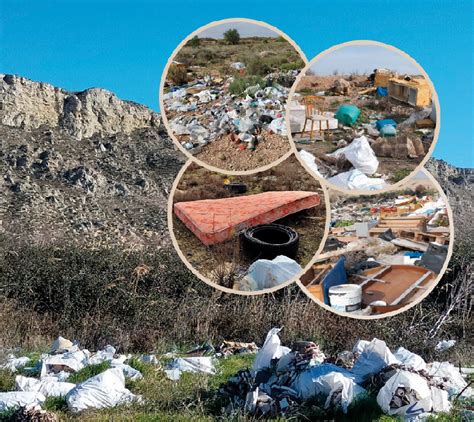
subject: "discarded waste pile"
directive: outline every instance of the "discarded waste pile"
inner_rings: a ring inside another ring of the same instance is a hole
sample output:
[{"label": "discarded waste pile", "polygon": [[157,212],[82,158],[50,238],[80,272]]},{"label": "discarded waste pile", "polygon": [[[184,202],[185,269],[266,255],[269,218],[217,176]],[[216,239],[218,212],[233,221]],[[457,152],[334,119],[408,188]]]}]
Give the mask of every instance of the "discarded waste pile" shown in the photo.
[{"label": "discarded waste pile", "polygon": [[312,296],[336,310],[354,315],[376,315],[398,310],[410,303],[414,302],[432,288],[447,259],[450,240],[450,222],[445,202],[437,191],[421,192],[413,192],[391,198],[383,195],[361,199],[344,197],[340,200],[333,203],[330,233],[323,252],[309,271],[301,277],[301,282]]},{"label": "discarded waste pile", "polygon": [[454,400],[466,400],[472,397],[474,393],[458,369],[448,362],[436,362],[426,363],[422,357],[400,346],[393,354],[384,342],[375,338],[371,341],[360,340],[354,346],[353,350],[340,352],[336,359],[329,359],[314,342],[306,341],[295,342],[291,347],[282,346],[278,333],[281,329],[273,328],[267,335],[264,345],[257,354],[252,369],[240,371],[219,389],[219,394],[228,399],[227,414],[234,414],[242,411],[257,417],[270,418],[280,416],[289,417],[302,411],[307,403],[320,402],[320,406],[330,412],[339,409],[350,414],[350,406],[354,401],[375,396],[378,404],[384,413],[398,416],[407,420],[421,420],[433,413],[449,411]]},{"label": "discarded waste pile", "polygon": [[[313,172],[340,188],[351,190],[379,190],[402,179],[415,169],[429,151],[433,142],[436,124],[436,111],[432,102],[433,91],[424,76],[399,75],[392,71],[377,68],[371,76],[304,76],[297,87],[297,91],[290,100],[289,112],[292,137],[296,144],[301,158]],[[308,95],[308,90],[317,90],[315,95]]]},{"label": "discarded waste pile", "polygon": [[[6,369],[15,373],[19,371],[27,375],[15,375],[15,391],[0,392],[0,413],[9,410],[19,409],[18,416],[41,417],[52,417],[48,421],[59,420],[54,413],[43,411],[41,407],[49,397],[64,397],[69,411],[74,414],[93,409],[105,409],[117,406],[145,402],[142,397],[133,393],[125,387],[125,381],[137,381],[143,378],[143,374],[125,362],[135,359],[154,366],[155,371],[162,371],[165,377],[173,381],[179,380],[183,372],[216,374],[215,362],[217,358],[225,358],[234,354],[255,353],[258,349],[255,343],[224,341],[217,349],[210,346],[197,348],[179,356],[173,352],[158,357],[153,354],[137,356],[118,354],[113,346],[107,346],[102,350],[92,353],[64,338],[59,337],[53,344],[50,353],[41,355],[39,361],[33,362],[27,357],[17,357],[10,355],[6,363],[0,365],[0,369]],[[108,368],[80,383],[68,382],[78,372],[90,366],[107,363]],[[28,367],[32,362],[34,366]]]},{"label": "discarded waste pile", "polygon": [[[209,164],[228,169],[231,164],[234,170],[243,170],[252,169],[248,165],[248,158],[258,154],[258,165],[256,159],[252,160],[253,168],[269,164],[279,158],[289,150],[285,121],[285,109],[289,89],[273,81],[274,74],[264,77],[261,82],[248,87],[239,95],[230,94],[229,89],[236,77],[230,76],[225,79],[208,75],[194,80],[181,87],[172,86],[171,91],[163,95],[163,99],[171,130],[183,147]],[[278,77],[295,79],[297,71],[291,71]],[[206,150],[207,145],[218,142],[219,146],[211,146]],[[220,156],[212,157],[218,151]]]},{"label": "discarded waste pile", "polygon": [[218,168],[236,171],[251,170],[274,162],[290,150],[285,121],[285,111],[289,91],[304,63],[300,54],[286,39],[275,32],[274,36],[262,37],[258,35],[261,30],[260,25],[256,22],[247,24],[246,37],[230,40],[215,38],[215,31],[225,30],[217,25],[211,35],[205,30],[181,48],[173,57],[164,79],[161,100],[166,125],[168,130],[184,149],[204,162]]},{"label": "discarded waste pile", "polygon": [[[242,242],[242,251],[246,258],[241,264],[231,263],[230,270],[234,272],[232,288],[239,290],[260,290],[278,286],[301,272],[303,268],[296,260],[299,244],[298,231],[286,225],[273,223],[286,217],[319,206],[321,201],[319,194],[305,191],[270,191],[257,194],[242,195],[219,199],[212,199],[178,202],[174,204],[174,215],[206,246],[218,246],[223,243],[232,244]],[[246,269],[245,262],[251,263]],[[233,260],[237,258],[233,252]],[[237,265],[241,268],[233,268]]]}]

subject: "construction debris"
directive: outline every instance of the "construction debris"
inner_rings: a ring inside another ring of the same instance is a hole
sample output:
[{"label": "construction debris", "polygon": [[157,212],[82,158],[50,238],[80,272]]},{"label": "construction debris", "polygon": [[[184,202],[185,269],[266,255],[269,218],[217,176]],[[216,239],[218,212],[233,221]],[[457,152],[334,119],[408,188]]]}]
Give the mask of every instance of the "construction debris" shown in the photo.
[{"label": "construction debris", "polygon": [[358,395],[377,394],[377,402],[383,411],[390,415],[398,415],[408,418],[416,415],[449,411],[453,399],[458,396],[472,397],[473,393],[461,374],[447,362],[426,364],[421,357],[401,347],[393,354],[383,341],[376,339],[370,341],[359,341],[352,351],[341,352],[336,360],[337,364],[329,363],[328,359],[314,342],[297,342],[289,347],[282,346],[278,334],[281,329],[273,328],[268,334],[251,370],[242,370],[219,388],[219,395],[228,399],[227,414],[232,415],[243,411],[255,417],[273,418],[292,415],[310,401],[313,405],[319,401],[322,407],[335,411],[339,408],[346,414],[351,404]]},{"label": "construction debris", "polygon": [[417,177],[420,182],[412,192],[397,196],[384,195],[368,198],[361,201],[344,197],[332,206],[332,221],[327,245],[315,264],[305,275],[301,277],[301,281],[313,297],[339,311],[365,315],[375,315],[397,310],[414,301],[432,288],[437,276],[442,270],[446,262],[450,238],[449,221],[445,202],[432,188],[422,185],[424,178],[421,174]]}]

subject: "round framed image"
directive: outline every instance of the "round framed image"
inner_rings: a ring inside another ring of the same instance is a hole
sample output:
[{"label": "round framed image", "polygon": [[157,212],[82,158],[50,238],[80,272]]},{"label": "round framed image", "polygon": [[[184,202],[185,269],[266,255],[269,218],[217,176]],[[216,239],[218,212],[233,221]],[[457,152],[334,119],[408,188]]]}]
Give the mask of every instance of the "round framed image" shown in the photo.
[{"label": "round framed image", "polygon": [[286,117],[290,138],[297,151],[297,156],[306,167],[318,177],[324,179],[330,187],[347,192],[366,193],[380,192],[399,188],[407,178],[415,174],[432,154],[440,129],[440,107],[436,91],[428,75],[415,60],[399,49],[379,42],[360,40],[334,46],[317,55],[301,72],[291,90]]},{"label": "round framed image", "polygon": [[183,262],[199,278],[213,287],[226,292],[251,295],[273,292],[293,282],[308,268],[313,257],[322,250],[329,227],[329,203],[325,188],[292,156],[270,169],[249,175],[234,176],[210,170],[189,159],[176,179],[168,202],[168,223],[173,244]]},{"label": "round framed image", "polygon": [[285,160],[293,151],[288,139],[285,116],[289,92],[300,71],[307,63],[306,57],[298,46],[286,34],[274,27],[263,22],[249,19],[234,18],[214,22],[199,28],[183,40],[171,55],[163,72],[160,87],[159,100],[164,124],[170,136],[182,152],[199,164],[215,171],[223,171],[229,174],[241,174],[264,170]]},{"label": "round framed image", "polygon": [[426,169],[420,169],[410,180],[405,180],[398,190],[370,195],[348,194],[330,188],[328,193],[331,209],[331,223],[324,249],[313,261],[310,267],[298,282],[303,291],[319,305],[337,314],[353,318],[374,319],[395,315],[405,311],[423,300],[436,286],[445,272],[452,254],[454,238],[453,215],[446,196],[433,176]]}]

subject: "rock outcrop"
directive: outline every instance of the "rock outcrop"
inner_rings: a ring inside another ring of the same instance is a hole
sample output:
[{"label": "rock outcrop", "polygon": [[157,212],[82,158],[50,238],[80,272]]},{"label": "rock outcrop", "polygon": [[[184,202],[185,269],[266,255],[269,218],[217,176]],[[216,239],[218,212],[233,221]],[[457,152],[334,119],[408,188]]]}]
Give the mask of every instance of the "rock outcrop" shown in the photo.
[{"label": "rock outcrop", "polygon": [[77,139],[89,138],[94,135],[129,134],[138,129],[160,126],[160,116],[146,107],[132,102],[120,100],[116,95],[106,90],[98,88],[93,88],[78,92],[69,92],[46,83],[32,81],[26,78],[17,76],[0,74],[0,124],[29,130],[38,128],[43,125],[49,125]]}]

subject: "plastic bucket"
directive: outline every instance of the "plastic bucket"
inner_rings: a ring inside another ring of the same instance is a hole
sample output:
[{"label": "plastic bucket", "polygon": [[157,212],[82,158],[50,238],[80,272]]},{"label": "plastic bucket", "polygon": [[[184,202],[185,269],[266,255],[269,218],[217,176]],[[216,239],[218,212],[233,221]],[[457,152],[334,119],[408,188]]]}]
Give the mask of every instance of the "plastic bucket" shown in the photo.
[{"label": "plastic bucket", "polygon": [[329,288],[329,300],[331,307],[339,311],[344,312],[352,312],[361,309],[362,301],[362,290],[361,286],[354,284],[341,284]]}]

